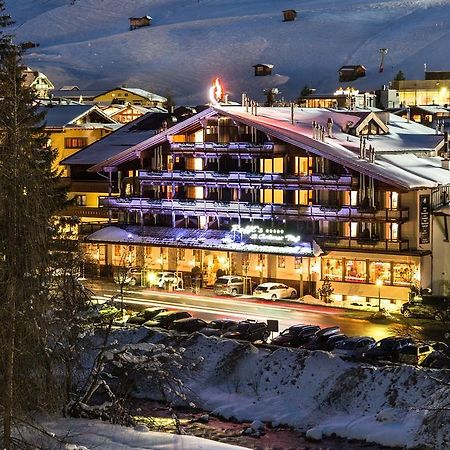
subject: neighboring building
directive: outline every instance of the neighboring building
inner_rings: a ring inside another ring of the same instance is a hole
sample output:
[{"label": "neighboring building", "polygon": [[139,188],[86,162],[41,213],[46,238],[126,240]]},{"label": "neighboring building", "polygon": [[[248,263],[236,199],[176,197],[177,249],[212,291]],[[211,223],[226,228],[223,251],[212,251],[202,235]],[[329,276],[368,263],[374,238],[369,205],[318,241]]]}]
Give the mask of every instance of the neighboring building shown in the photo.
[{"label": "neighboring building", "polygon": [[[98,107],[90,105],[54,105],[40,106],[38,112],[45,111],[45,129],[49,134],[50,145],[58,150],[58,154],[54,165],[58,167],[61,160],[68,157],[113,131],[119,127],[120,125],[101,111]],[[62,174],[65,178],[70,174],[64,169]]]},{"label": "neighboring building", "polygon": [[345,65],[340,68],[338,72],[339,74],[339,81],[342,82],[346,82],[353,81],[366,75],[366,68],[362,65]]},{"label": "neighboring building", "polygon": [[59,90],[54,90],[51,96],[52,100],[59,101],[73,101],[77,102],[81,104],[94,104],[94,98],[103,93],[103,90],[82,90],[75,86],[64,86]]},{"label": "neighboring building", "polygon": [[130,26],[130,31],[134,30],[138,28],[150,26],[151,25],[152,17],[148,16],[144,16],[142,17],[137,17],[129,18]]},{"label": "neighboring building", "polygon": [[109,218],[108,211],[98,208],[99,196],[108,195],[108,179],[96,173],[87,172],[88,168],[116,154],[153,136],[158,132],[176,122],[177,118],[158,108],[151,108],[146,114],[129,123],[122,126],[115,131],[94,142],[60,162],[66,166],[66,170],[70,175],[69,198],[75,198],[75,204],[65,211],[65,215],[74,215],[80,217],[83,223],[90,222],[82,226],[81,233],[97,228]]},{"label": "neighboring building", "polygon": [[383,88],[375,92],[377,97],[377,104],[376,106],[382,109],[392,109],[399,108],[400,106],[399,94],[397,90],[383,85]]},{"label": "neighboring building", "polygon": [[[101,107],[102,111],[110,117],[116,121],[120,123],[129,123],[146,114],[151,110],[138,105],[125,104],[125,105],[114,104],[107,106]],[[160,108],[160,112],[167,112],[164,108]]]},{"label": "neighboring building", "polygon": [[331,94],[318,94],[314,93],[307,96],[302,97],[299,102],[299,106],[309,108],[345,108],[349,109],[362,108],[364,109],[369,108],[375,108],[377,98],[375,94],[367,92],[359,92],[358,90],[351,88],[346,89],[340,88],[337,91]]},{"label": "neighboring building", "polygon": [[35,91],[38,98],[49,98],[50,94],[50,91],[54,89],[54,85],[52,83],[45,74],[38,71],[33,70],[28,67],[23,71],[24,77],[24,83],[26,86],[34,88]]},{"label": "neighboring building", "polygon": [[255,64],[257,65],[253,65],[254,69],[254,72],[255,76],[265,76],[270,75],[272,74],[272,70],[274,66],[275,65],[269,64]]},{"label": "neighboring building", "polygon": [[450,105],[450,79],[449,72],[445,71],[436,71],[432,72],[425,72],[425,80],[392,80],[391,87],[397,90],[399,95],[399,101],[401,106],[421,105]]},{"label": "neighboring building", "polygon": [[393,112],[402,117],[432,128],[438,133],[442,133],[450,128],[450,107],[446,107],[435,105],[428,105],[424,106],[415,106],[405,107]]},{"label": "neighboring building", "polygon": [[283,21],[285,22],[289,21],[293,21],[296,19],[297,15],[297,14],[296,10],[290,9],[288,10],[286,10],[282,11],[283,15]]},{"label": "neighboring building", "polygon": [[100,104],[131,104],[146,107],[164,107],[164,105],[167,100],[166,98],[150,92],[137,88],[120,87],[102,93],[93,98],[93,102]]},{"label": "neighboring building", "polygon": [[113,152],[89,169],[90,173],[104,172],[110,179],[111,195],[100,198],[100,206],[118,217],[118,226],[110,225],[87,237],[87,249],[101,267],[113,268],[126,250],[131,261],[145,270],[173,270],[188,273],[195,266],[200,267],[208,284],[213,282],[218,269],[258,280],[280,280],[298,288],[301,294],[314,294],[325,276],[331,279],[334,290],[333,299],[337,302],[345,298],[357,303],[378,304],[378,294],[382,296],[382,306],[398,306],[407,299],[412,284],[433,288],[435,293],[442,291],[450,273],[450,245],[445,234],[450,188],[449,162],[442,159],[449,147],[442,134],[437,135],[429,129],[386,112],[360,112],[296,108],[292,117],[290,108],[257,108],[257,115],[252,115],[247,107],[212,107],[122,151]]}]

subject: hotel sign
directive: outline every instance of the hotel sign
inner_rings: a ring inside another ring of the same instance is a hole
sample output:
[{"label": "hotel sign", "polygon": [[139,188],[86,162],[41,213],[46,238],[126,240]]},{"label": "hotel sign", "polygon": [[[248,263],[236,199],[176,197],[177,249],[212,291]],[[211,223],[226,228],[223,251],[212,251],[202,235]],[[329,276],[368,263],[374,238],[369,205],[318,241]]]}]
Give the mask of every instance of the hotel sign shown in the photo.
[{"label": "hotel sign", "polygon": [[430,244],[430,214],[431,210],[430,199],[430,195],[420,195],[419,198],[419,244]]},{"label": "hotel sign", "polygon": [[256,225],[247,225],[243,227],[236,224],[232,225],[231,232],[236,233],[247,236],[251,241],[266,242],[271,242],[291,244],[295,244],[301,242],[301,237],[297,235],[285,234],[285,230],[281,229],[264,228]]}]

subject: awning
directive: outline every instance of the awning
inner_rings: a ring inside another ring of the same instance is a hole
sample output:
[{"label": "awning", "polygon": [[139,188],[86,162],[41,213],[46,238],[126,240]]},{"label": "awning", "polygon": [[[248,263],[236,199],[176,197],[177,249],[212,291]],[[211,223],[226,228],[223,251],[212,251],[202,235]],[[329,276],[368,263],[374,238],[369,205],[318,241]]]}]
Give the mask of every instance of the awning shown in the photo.
[{"label": "awning", "polygon": [[257,243],[246,240],[230,231],[222,230],[208,230],[179,228],[128,226],[123,228],[116,226],[108,226],[89,235],[84,241],[92,243],[103,243],[133,245],[142,245],[163,247],[188,248],[223,251],[281,255],[303,257],[314,257],[324,253],[319,245],[313,240],[298,242],[294,245],[268,244]]}]

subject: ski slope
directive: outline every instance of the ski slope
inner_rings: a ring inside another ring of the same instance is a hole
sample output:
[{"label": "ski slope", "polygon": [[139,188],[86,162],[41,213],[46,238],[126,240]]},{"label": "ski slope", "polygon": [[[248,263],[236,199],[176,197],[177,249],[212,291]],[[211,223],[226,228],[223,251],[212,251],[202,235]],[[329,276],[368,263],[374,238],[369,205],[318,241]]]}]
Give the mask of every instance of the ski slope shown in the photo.
[{"label": "ski slope", "polygon": [[[108,88],[123,84],[139,87],[164,95],[170,92],[178,103],[202,103],[206,101],[209,84],[216,75],[221,78],[231,99],[238,100],[244,91],[257,99],[263,99],[263,89],[277,86],[286,99],[297,97],[305,83],[319,92],[331,92],[339,85],[337,71],[343,64],[363,64],[367,69],[367,76],[351,84],[357,88],[373,90],[388,82],[401,69],[408,78],[423,79],[424,62],[429,70],[450,70],[450,0],[74,0],[6,0],[6,8],[16,21],[14,28],[17,42],[31,41],[40,43],[39,47],[28,51],[25,60],[27,64],[46,73],[57,88],[63,85],[77,85],[81,88]],[[128,18],[149,15],[153,18],[152,26],[130,31]],[[253,65],[259,63],[274,63],[273,76],[255,77]],[[295,22],[282,22],[282,12],[286,9],[294,9],[299,13]],[[388,48],[384,72],[379,74],[380,48]]]}]

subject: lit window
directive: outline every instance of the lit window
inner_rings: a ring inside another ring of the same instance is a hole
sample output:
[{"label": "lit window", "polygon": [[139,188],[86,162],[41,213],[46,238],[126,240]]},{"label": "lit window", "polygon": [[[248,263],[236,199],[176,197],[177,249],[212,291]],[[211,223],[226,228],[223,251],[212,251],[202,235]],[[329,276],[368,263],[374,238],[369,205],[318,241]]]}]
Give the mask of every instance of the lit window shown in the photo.
[{"label": "lit window", "polygon": [[286,257],[284,256],[278,256],[277,259],[278,264],[278,268],[283,268],[283,270],[286,266]]},{"label": "lit window", "polygon": [[295,257],[294,265],[294,269],[297,270],[302,269],[302,258],[300,257]]},{"label": "lit window", "polygon": [[404,263],[395,263],[393,266],[393,279],[394,285],[401,285],[408,286],[413,283],[419,279],[418,274],[418,265],[413,263],[412,264]]},{"label": "lit window", "polygon": [[74,148],[82,148],[88,145],[88,139],[85,137],[66,137],[64,140],[64,144],[65,148],[73,149]]},{"label": "lit window", "polygon": [[86,206],[86,195],[77,195],[75,197],[77,207],[78,206]]},{"label": "lit window", "polygon": [[369,279],[371,283],[376,283],[377,280],[382,280],[384,284],[391,284],[391,264],[388,262],[373,261],[369,263]]},{"label": "lit window", "polygon": [[366,261],[346,260],[346,270],[345,281],[354,282],[366,282]]},{"label": "lit window", "polygon": [[322,274],[323,278],[327,277],[332,280],[342,281],[343,273],[343,267],[341,259],[335,259],[329,258],[331,259],[323,259],[323,265]]},{"label": "lit window", "polygon": [[186,253],[185,248],[179,248],[178,251],[179,260],[182,261],[184,261],[186,257]]}]

